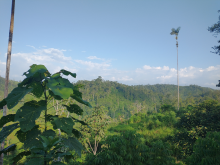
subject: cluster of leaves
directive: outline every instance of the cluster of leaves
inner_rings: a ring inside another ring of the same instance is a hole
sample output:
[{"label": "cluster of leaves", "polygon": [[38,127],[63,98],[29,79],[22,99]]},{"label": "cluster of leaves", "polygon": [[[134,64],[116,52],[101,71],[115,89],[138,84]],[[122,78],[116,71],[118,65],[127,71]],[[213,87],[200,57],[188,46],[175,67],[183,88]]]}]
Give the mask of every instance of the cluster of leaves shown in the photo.
[{"label": "cluster of leaves", "polygon": [[[64,157],[67,163],[73,156],[68,152],[61,152],[57,150],[64,146],[69,148],[71,150],[75,150],[81,157],[82,144],[75,138],[79,138],[80,132],[72,127],[77,121],[84,125],[88,125],[84,122],[76,119],[70,116],[70,118],[60,117],[57,115],[47,114],[47,104],[50,99],[54,98],[57,100],[61,100],[71,98],[87,106],[91,107],[90,104],[82,99],[82,94],[78,89],[83,86],[79,84],[75,86],[66,79],[62,78],[59,74],[70,75],[76,78],[76,74],[63,70],[52,75],[48,71],[45,66],[33,64],[28,71],[23,74],[28,78],[19,83],[17,88],[14,88],[7,98],[3,99],[0,103],[0,107],[6,105],[10,109],[17,105],[20,100],[29,92],[39,99],[44,94],[46,100],[35,101],[37,100],[32,100],[25,103],[15,114],[11,114],[4,116],[0,119],[0,127],[3,127],[0,134],[0,144],[9,135],[14,131],[17,130],[16,135],[20,142],[24,144],[25,151],[21,152],[12,159],[16,163],[26,155],[27,159],[25,165],[42,164],[42,163],[46,164],[58,157]],[[77,104],[71,104],[69,105],[64,105],[70,113],[75,113],[81,116],[83,111]],[[44,111],[45,126],[45,130],[41,132],[38,125],[34,122],[39,118],[42,111]],[[75,137],[61,138],[56,137],[55,129],[60,129],[64,133],[68,135],[74,135]],[[0,151],[0,152],[5,154],[11,151],[14,151],[17,145],[15,143]],[[50,122],[53,126],[54,131],[51,129],[47,130],[47,122]],[[15,123],[4,127],[3,126],[11,121]],[[52,162],[52,164],[60,165],[65,163]],[[47,96],[47,89],[49,92],[49,96]]]}]

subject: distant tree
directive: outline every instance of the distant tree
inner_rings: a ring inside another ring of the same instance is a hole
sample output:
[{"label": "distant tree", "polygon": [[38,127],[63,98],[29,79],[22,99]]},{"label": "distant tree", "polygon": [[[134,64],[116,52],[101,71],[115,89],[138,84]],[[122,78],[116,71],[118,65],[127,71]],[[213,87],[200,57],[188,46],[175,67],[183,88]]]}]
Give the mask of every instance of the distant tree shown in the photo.
[{"label": "distant tree", "polygon": [[94,154],[92,155],[96,155],[97,154],[100,141],[106,137],[105,134],[107,127],[110,122],[110,117],[106,115],[106,111],[105,111],[103,106],[96,106],[91,116],[88,116],[83,120],[88,123],[91,128],[91,129],[86,126],[81,126],[80,130],[83,136],[82,140],[81,138],[82,143],[85,147],[88,152]]},{"label": "distant tree", "polygon": [[[212,32],[210,33],[215,32],[216,36],[219,32],[220,34],[220,15],[219,17],[219,21],[211,27],[208,27],[208,31]],[[218,46],[211,47],[217,52],[211,52],[214,53],[219,54],[220,56],[220,45]],[[217,42],[220,43],[220,40]],[[220,12],[220,10],[217,11]]]},{"label": "distant tree", "polygon": [[178,35],[180,28],[179,26],[177,29],[172,28],[171,30],[173,31],[170,33],[171,35],[175,34],[176,36],[176,40],[177,54],[177,74],[178,88],[178,111],[179,109],[179,84],[178,71],[178,43],[177,38],[178,40]]}]

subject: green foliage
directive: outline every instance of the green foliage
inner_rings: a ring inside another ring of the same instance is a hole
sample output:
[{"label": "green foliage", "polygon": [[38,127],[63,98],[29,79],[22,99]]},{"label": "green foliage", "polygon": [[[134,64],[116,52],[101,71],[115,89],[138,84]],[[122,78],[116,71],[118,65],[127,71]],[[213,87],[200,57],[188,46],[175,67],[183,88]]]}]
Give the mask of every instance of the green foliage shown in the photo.
[{"label": "green foliage", "polygon": [[186,159],[186,161],[187,165],[211,165],[209,164],[215,165],[220,164],[220,156],[219,158],[220,152],[220,140],[219,142],[220,137],[220,133],[218,132],[208,132],[205,138],[199,137],[196,141],[193,147],[193,154]]},{"label": "green foliage", "polygon": [[171,151],[168,143],[163,144],[161,141],[154,142],[151,147],[146,146],[143,142],[143,136],[135,132],[137,131],[125,131],[120,135],[116,135],[107,137],[107,139],[104,144],[106,145],[102,152],[100,153],[96,156],[92,155],[88,155],[87,159],[87,164],[90,165],[90,164],[97,165],[105,164],[128,165],[149,165],[160,164],[158,165],[167,164],[171,164],[169,165],[175,164],[174,158],[170,157]]},{"label": "green foliage", "polygon": [[[57,151],[62,147],[67,147],[71,150],[75,150],[81,157],[82,144],[74,137],[64,138],[58,138],[53,130],[47,130],[47,123],[49,122],[53,125],[53,129],[59,129],[68,135],[72,135],[79,136],[79,132],[72,128],[76,121],[84,125],[88,125],[85,122],[77,120],[74,118],[59,117],[58,115],[47,114],[47,105],[51,98],[59,100],[71,98],[87,106],[91,107],[90,104],[82,99],[82,93],[78,91],[81,86],[79,84],[75,86],[66,79],[61,77],[60,74],[69,75],[76,77],[76,74],[63,70],[52,75],[48,71],[45,66],[33,64],[28,71],[23,74],[28,78],[19,83],[17,88],[14,88],[7,98],[3,99],[0,103],[0,107],[6,105],[10,109],[16,106],[21,99],[27,94],[29,93],[33,94],[36,98],[41,98],[44,94],[45,100],[38,101],[34,100],[26,102],[21,108],[17,110],[16,114],[12,114],[4,116],[0,119],[0,127],[10,122],[14,122],[14,124],[3,127],[0,133],[0,140],[1,142],[11,133],[18,128],[16,135],[20,142],[24,144],[25,151],[20,153],[12,159],[16,163],[25,156],[28,156],[25,165],[34,164],[46,164],[58,157],[64,157],[66,162],[70,160],[72,155],[68,152],[63,152]],[[38,126],[35,122],[40,116],[44,110],[45,128],[42,133]],[[71,113],[82,114],[83,110],[75,104],[66,106],[68,111]],[[11,145],[0,152],[5,153],[16,150],[16,145]],[[65,164],[60,162],[52,162],[52,165]],[[47,89],[49,92],[49,96],[46,96]]]},{"label": "green foliage", "polygon": [[84,121],[88,123],[90,126],[89,128],[84,126],[81,126],[80,130],[82,133],[82,137],[81,139],[82,143],[85,147],[89,153],[94,153],[92,154],[96,155],[98,151],[98,148],[100,145],[101,140],[106,138],[105,134],[107,130],[107,126],[108,126],[110,121],[110,117],[106,115],[106,113],[103,106],[96,106],[94,111],[93,111],[92,115],[86,117]]},{"label": "green foliage", "polygon": [[164,113],[162,112],[174,111],[175,112],[176,111],[174,106],[173,108],[173,106],[168,104],[167,104],[165,104],[161,106],[160,111],[160,112]]},{"label": "green foliage", "polygon": [[165,124],[167,127],[168,125],[168,127],[173,125],[176,124],[177,121],[176,114],[174,111],[169,111],[164,113],[164,118],[163,116],[162,120]]},{"label": "green foliage", "polygon": [[116,125],[118,126],[112,127],[107,131],[121,132],[128,130],[133,130],[134,132],[135,128],[134,128],[129,125]]},{"label": "green foliage", "polygon": [[132,165],[141,165],[145,161],[144,156],[148,158],[147,152],[147,148],[142,142],[140,138],[143,137],[139,134],[135,133],[135,131],[125,131],[120,135],[118,135],[108,136],[103,146],[103,151],[96,155],[97,156],[89,154],[87,158],[86,157],[87,163],[88,165],[111,164],[121,164]]},{"label": "green foliage", "polygon": [[189,105],[185,111],[184,115],[182,115],[180,120],[175,125],[179,130],[180,131],[176,132],[175,136],[168,136],[167,139],[168,140],[176,146],[176,152],[179,153],[177,157],[180,158],[186,158],[193,154],[193,146],[198,138],[205,138],[208,131],[212,131],[211,132],[215,131],[219,132],[220,126],[220,113],[219,115],[220,106],[218,106],[217,102],[213,100],[206,100],[201,103],[197,106],[194,107]]},{"label": "green foliage", "polygon": [[151,144],[152,146],[149,151],[150,155],[150,159],[146,162],[150,165],[158,164],[159,165],[168,164],[170,165],[175,164],[175,159],[171,156],[172,152],[172,149],[171,151],[169,143],[165,142],[163,142],[160,140],[158,141],[156,141]]},{"label": "green foliage", "polygon": [[134,114],[136,115],[131,116],[129,120],[128,121],[129,125],[130,124],[141,122],[141,116],[138,114]]}]

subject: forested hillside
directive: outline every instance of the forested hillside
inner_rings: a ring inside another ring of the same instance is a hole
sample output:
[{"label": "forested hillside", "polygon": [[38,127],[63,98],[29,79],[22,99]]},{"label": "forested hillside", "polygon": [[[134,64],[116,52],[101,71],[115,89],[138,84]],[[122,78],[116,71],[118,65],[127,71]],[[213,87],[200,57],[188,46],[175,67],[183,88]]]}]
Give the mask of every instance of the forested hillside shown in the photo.
[{"label": "forested hillside", "polygon": [[[111,81],[105,81],[99,76],[98,78],[92,81],[82,80],[72,84],[79,84],[79,83],[85,86],[79,90],[83,93],[83,99],[89,102],[92,106],[99,105],[104,106],[106,111],[111,118],[115,118],[117,119],[121,118],[128,119],[132,115],[139,112],[156,111],[156,113],[163,104],[169,104],[177,108],[177,86],[175,85],[164,84],[148,85],[144,85],[130,86]],[[202,87],[195,85],[191,85],[189,86],[180,86],[180,107],[184,107],[188,105],[197,105],[203,101],[209,99],[213,99],[220,102],[220,91],[209,88]],[[4,98],[4,78],[0,77],[0,99]],[[91,109],[89,107],[79,104],[79,105],[84,111],[84,115],[88,115],[92,113]],[[13,88],[17,87],[18,82],[9,80],[9,94]]]}]

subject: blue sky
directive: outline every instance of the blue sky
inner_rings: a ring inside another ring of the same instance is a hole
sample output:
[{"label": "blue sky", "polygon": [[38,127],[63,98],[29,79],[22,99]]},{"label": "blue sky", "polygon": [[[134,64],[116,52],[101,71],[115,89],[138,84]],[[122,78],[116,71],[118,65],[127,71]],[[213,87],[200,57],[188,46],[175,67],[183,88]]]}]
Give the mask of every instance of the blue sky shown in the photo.
[{"label": "blue sky", "polygon": [[[163,84],[173,84],[177,85],[177,52],[175,35],[170,35],[171,29],[181,27],[178,37],[179,81],[180,86],[187,86],[191,84],[195,84],[204,87],[208,87],[219,90],[216,86],[220,77],[220,56],[209,51],[213,51],[212,47],[218,45],[219,36],[215,37],[207,29],[218,21],[220,1],[216,0],[209,1],[203,0],[196,1],[188,0],[156,0],[152,1],[142,0],[122,0],[118,1],[88,0],[81,1],[73,0],[47,0],[30,0],[22,1],[16,0],[15,5],[15,10],[14,29],[10,73],[10,80],[22,81],[26,77],[21,75],[28,70],[32,64],[42,64],[53,74],[63,69],[70,71],[77,74],[76,79],[69,76],[62,76],[68,78],[70,82],[76,82],[79,80],[92,80],[100,76],[105,80],[116,81],[120,83],[128,85]],[[11,11],[11,0],[0,0],[0,76],[5,77],[8,41]]]}]

